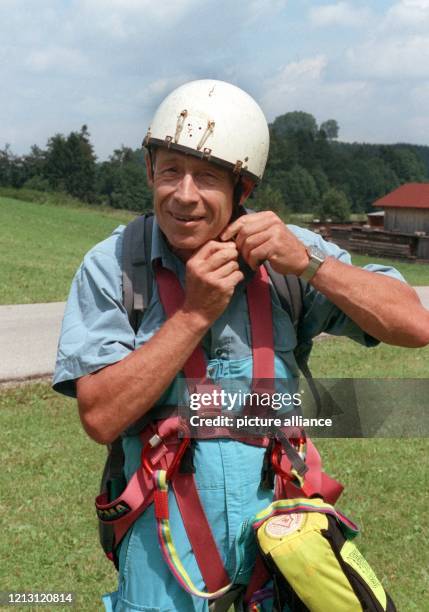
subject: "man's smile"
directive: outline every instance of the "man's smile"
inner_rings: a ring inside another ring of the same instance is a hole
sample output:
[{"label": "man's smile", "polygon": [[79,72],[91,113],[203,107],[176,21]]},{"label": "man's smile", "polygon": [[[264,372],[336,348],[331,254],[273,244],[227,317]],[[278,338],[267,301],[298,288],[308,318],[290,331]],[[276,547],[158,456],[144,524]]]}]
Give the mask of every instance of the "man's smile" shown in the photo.
[{"label": "man's smile", "polygon": [[188,214],[171,212],[171,210],[169,213],[176,222],[188,224],[195,223],[205,219],[205,216],[194,215]]}]

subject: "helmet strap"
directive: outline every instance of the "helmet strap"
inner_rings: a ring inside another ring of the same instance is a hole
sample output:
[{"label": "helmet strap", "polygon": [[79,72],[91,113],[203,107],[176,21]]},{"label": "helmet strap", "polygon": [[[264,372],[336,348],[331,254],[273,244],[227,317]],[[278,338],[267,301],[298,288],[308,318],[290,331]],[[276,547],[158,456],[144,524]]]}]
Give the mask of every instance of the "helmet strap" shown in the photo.
[{"label": "helmet strap", "polygon": [[239,176],[238,179],[234,187],[233,198],[233,202],[234,206],[239,206],[244,190],[244,186],[241,178]]}]

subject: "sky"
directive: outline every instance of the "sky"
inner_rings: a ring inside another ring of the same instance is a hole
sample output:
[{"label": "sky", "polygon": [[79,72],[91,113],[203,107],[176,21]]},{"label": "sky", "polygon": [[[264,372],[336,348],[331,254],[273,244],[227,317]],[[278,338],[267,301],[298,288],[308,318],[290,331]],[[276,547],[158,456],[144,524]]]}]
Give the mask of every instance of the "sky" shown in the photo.
[{"label": "sky", "polygon": [[98,159],[105,159],[121,144],[135,148],[140,145],[157,105],[175,87],[187,81],[202,78],[215,78],[231,82],[243,88],[257,100],[269,121],[286,112],[300,110],[313,114],[319,124],[330,118],[336,119],[340,127],[340,140],[383,143],[406,142],[429,145],[429,0],[342,0],[338,2],[315,0],[39,0],[0,0],[0,150],[8,142],[15,154],[24,154],[34,143],[44,148],[49,137],[57,133],[67,134],[87,123]]}]

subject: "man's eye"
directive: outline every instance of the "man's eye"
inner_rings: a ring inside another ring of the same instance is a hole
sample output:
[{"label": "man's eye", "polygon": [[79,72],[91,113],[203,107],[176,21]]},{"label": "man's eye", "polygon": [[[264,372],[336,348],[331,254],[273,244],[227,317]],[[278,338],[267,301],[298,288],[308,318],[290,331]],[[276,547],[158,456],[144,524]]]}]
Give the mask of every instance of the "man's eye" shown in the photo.
[{"label": "man's eye", "polygon": [[216,175],[209,172],[205,172],[201,174],[200,177],[205,180],[217,180],[218,177]]}]

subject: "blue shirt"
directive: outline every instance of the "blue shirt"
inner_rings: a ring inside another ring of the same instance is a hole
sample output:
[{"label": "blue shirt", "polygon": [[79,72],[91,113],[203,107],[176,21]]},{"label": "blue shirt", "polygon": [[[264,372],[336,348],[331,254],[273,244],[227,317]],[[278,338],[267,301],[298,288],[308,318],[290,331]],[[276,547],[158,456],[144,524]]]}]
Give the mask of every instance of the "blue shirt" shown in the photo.
[{"label": "blue shirt", "polygon": [[[107,240],[97,245],[86,255],[73,280],[63,320],[53,384],[55,390],[70,396],[75,396],[75,379],[119,361],[143,344],[159,330],[165,320],[164,312],[154,283],[152,298],[136,335],[133,330],[122,302],[122,279],[121,262],[123,226],[119,226]],[[198,491],[227,570],[231,576],[236,573],[237,581],[247,581],[252,566],[244,560],[237,569],[235,543],[243,521],[268,505],[272,499],[272,492],[261,489],[259,485],[264,449],[225,439],[200,441],[196,442],[194,459]],[[115,611],[142,610],[207,610],[207,602],[188,595],[177,583],[160,555],[152,506],[135,523],[122,542],[119,552],[120,567],[118,591],[104,598],[106,609]],[[207,357],[208,374],[215,381],[250,380],[252,369],[251,338],[244,281],[238,285],[227,308],[214,324],[202,343]],[[377,345],[377,341],[364,332],[322,294],[309,285],[304,297],[302,339],[309,340],[322,332],[347,336],[367,346]],[[295,333],[288,314],[282,309],[277,295],[271,291],[276,378],[296,380],[298,369],[293,353],[296,343]],[[173,538],[182,561],[198,588],[205,589],[174,499],[171,494],[170,509]],[[153,228],[151,260],[161,259],[163,266],[170,268],[184,285],[185,265],[170,250],[155,220]],[[351,261],[348,253],[312,232],[295,226],[288,227],[306,245],[316,245],[326,253],[346,263]],[[140,464],[141,445],[138,435],[125,435],[123,439],[126,478],[130,478]],[[179,388],[177,376],[156,405],[177,404]],[[402,279],[395,269],[369,264],[365,269]],[[155,405],[150,413],[155,416]]]}]

